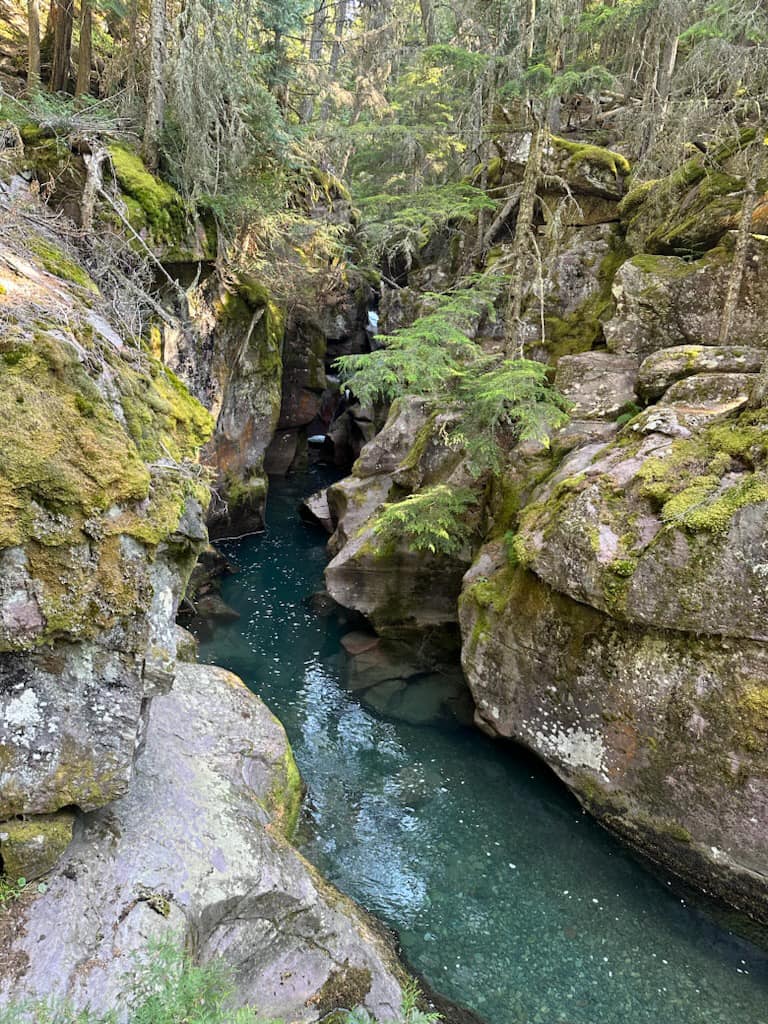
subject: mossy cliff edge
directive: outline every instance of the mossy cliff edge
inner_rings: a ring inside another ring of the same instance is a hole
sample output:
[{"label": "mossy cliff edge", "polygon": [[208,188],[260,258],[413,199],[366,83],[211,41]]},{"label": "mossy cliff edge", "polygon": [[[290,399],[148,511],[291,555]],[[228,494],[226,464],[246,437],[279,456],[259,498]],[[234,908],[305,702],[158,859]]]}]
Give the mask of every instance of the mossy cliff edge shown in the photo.
[{"label": "mossy cliff edge", "polygon": [[[211,417],[164,365],[121,336],[108,319],[108,308],[74,250],[46,227],[46,217],[30,205],[24,229],[11,226],[0,245],[0,404],[4,412],[0,426],[0,820],[42,814],[30,822],[40,849],[65,845],[72,828],[72,815],[50,817],[66,806],[93,811],[126,793],[148,698],[172,685],[175,661],[174,612],[205,535],[204,516],[210,489],[196,457],[213,430]],[[14,823],[0,829],[0,859],[18,869],[26,832]],[[50,849],[38,860],[49,865]]]},{"label": "mossy cliff edge", "polygon": [[[476,723],[492,735],[516,739],[543,757],[598,819],[663,867],[762,921],[768,921],[768,688],[766,557],[768,541],[768,425],[764,366],[767,356],[768,248],[758,220],[743,250],[743,271],[727,338],[721,339],[722,314],[733,276],[744,181],[738,153],[749,140],[736,139],[732,147],[694,158],[663,180],[632,185],[621,199],[627,167],[604,151],[596,161],[617,187],[613,198],[584,209],[555,252],[541,231],[541,279],[523,303],[525,349],[552,363],[554,383],[571,403],[571,422],[541,446],[519,444],[508,453],[503,470],[471,483],[477,499],[469,548],[437,560],[403,546],[385,552],[374,542],[383,507],[432,485],[467,486],[461,454],[445,450],[445,410],[424,408],[411,398],[395,406],[385,430],[365,449],[350,478],[328,490],[329,507],[336,526],[327,581],[334,598],[365,613],[382,634],[404,637],[460,622],[463,668],[476,705]],[[556,142],[567,175],[595,155]],[[501,326],[490,317],[476,332],[490,351],[497,345]],[[496,185],[520,177],[511,152],[496,167]],[[415,262],[414,285],[434,279],[440,268]],[[384,296],[384,317],[402,315],[406,303]],[[503,267],[506,241],[488,256]],[[573,191],[595,177],[579,168]]]}]

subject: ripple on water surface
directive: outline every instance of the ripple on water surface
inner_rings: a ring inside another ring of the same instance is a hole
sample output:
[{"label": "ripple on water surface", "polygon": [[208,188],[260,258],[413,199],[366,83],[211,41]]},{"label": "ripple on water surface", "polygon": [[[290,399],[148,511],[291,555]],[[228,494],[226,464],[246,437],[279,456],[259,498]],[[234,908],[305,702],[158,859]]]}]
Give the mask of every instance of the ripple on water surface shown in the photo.
[{"label": "ripple on water surface", "polygon": [[268,534],[223,546],[242,571],[224,582],[224,598],[241,613],[241,620],[221,627],[202,647],[202,658],[239,673],[284,722],[309,789],[311,819],[302,849],[331,880],[398,931],[410,962],[442,993],[473,1008],[490,1024],[768,1024],[768,956],[720,928],[641,867],[589,818],[538,763],[473,731],[410,726],[381,719],[363,708],[340,684],[342,660],[338,623],[312,615],[303,600],[321,586],[326,559],[323,534],[300,523],[295,511],[300,497],[325,483],[316,473],[272,485]]}]

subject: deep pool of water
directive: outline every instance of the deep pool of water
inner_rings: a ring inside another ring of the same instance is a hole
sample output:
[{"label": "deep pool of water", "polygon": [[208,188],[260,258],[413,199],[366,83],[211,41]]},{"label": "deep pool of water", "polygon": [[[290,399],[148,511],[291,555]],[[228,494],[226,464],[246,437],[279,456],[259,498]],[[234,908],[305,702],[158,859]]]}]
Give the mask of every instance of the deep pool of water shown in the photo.
[{"label": "deep pool of water", "polygon": [[590,820],[541,765],[508,746],[491,742],[471,729],[406,725],[375,716],[342,687],[341,625],[315,615],[303,602],[323,585],[325,535],[298,520],[298,500],[325,483],[317,469],[301,477],[272,483],[267,534],[221,545],[241,571],[224,582],[223,597],[242,614],[239,621],[221,627],[202,647],[202,659],[237,672],[284,722],[309,791],[309,816],[302,850],[330,879],[398,932],[408,960],[439,992],[468,1006],[490,1024],[768,1024],[768,956],[718,926],[634,861],[622,847]]}]

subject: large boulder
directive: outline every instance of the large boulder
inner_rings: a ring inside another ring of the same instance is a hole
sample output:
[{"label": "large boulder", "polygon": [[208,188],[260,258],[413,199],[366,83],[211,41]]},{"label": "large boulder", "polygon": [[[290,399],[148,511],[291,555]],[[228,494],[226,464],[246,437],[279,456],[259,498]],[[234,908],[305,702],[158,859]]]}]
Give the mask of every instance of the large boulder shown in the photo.
[{"label": "large boulder", "polygon": [[461,603],[464,670],[476,704],[479,724],[492,734],[517,739],[542,757],[600,820],[648,856],[697,887],[721,897],[763,922],[768,922],[768,738],[768,649],[763,643],[636,627],[556,592],[532,574],[510,567],[502,551],[487,554],[482,571],[469,574]]},{"label": "large boulder", "polygon": [[72,844],[41,895],[16,903],[0,922],[0,1005],[29,998],[57,996],[100,1013],[116,1007],[119,1022],[129,1019],[126,976],[150,939],[163,936],[189,944],[201,962],[219,956],[233,969],[237,1004],[257,1004],[261,1016],[296,1021],[317,1021],[335,1008],[363,1005],[379,1019],[392,1019],[399,1008],[406,976],[381,928],[319,876],[286,840],[295,825],[301,796],[300,780],[283,729],[265,706],[234,676],[213,667],[179,665],[175,690],[153,702],[145,743],[129,793],[108,807],[79,819]]},{"label": "large boulder", "polygon": [[336,554],[326,570],[326,585],[331,596],[341,605],[364,614],[381,635],[430,640],[438,648],[455,641],[457,616],[456,604],[463,574],[470,564],[471,552],[463,549],[451,555],[414,550],[404,539],[395,543],[382,543],[377,533],[378,518],[383,506],[434,484],[447,484],[453,488],[463,488],[473,483],[460,451],[446,442],[446,431],[454,422],[450,414],[431,414],[425,400],[410,397],[395,404],[384,430],[364,448],[350,478],[328,489],[329,508],[337,524],[330,550]]},{"label": "large boulder", "polygon": [[697,633],[768,640],[768,602],[763,569],[768,533],[768,430],[762,411],[749,411],[723,419],[716,416],[696,431],[681,427],[681,436],[666,436],[651,419],[629,425],[614,444],[587,446],[572,453],[536,492],[522,513],[515,543],[520,560],[557,591],[627,621]]},{"label": "large boulder", "polygon": [[638,362],[634,356],[624,356],[601,352],[589,352],[578,355],[564,356],[558,360],[554,386],[572,403],[571,413],[574,418],[584,420],[613,420],[626,408],[633,405],[637,378]]},{"label": "large boulder", "polygon": [[[616,307],[614,316],[604,324],[604,333],[609,349],[614,352],[644,358],[661,349],[683,345],[719,345],[723,309],[733,266],[731,245],[723,244],[698,260],[689,262],[675,256],[638,255],[624,263],[615,277],[613,291]],[[727,344],[768,349],[768,333],[764,313],[768,299],[768,238],[753,235]]]},{"label": "large boulder", "polygon": [[766,357],[766,351],[742,346],[720,346],[682,345],[656,351],[643,360],[638,372],[637,394],[645,402],[657,401],[676,382],[698,374],[731,373],[750,374],[759,372]]}]

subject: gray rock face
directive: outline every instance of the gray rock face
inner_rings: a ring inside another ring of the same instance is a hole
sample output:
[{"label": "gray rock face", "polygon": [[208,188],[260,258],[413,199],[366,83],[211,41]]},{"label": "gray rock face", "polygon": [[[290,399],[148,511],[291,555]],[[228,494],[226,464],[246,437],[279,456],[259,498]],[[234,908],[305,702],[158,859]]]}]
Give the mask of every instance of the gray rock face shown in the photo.
[{"label": "gray rock face", "polygon": [[[64,243],[52,235],[19,233],[10,226],[0,247],[10,286],[0,297],[6,322],[18,325],[3,335],[4,358],[0,363],[0,403],[4,410],[0,431],[0,833],[16,836],[8,863],[26,858],[16,823],[2,824],[16,815],[45,816],[29,824],[43,847],[60,849],[62,830],[54,812],[72,806],[91,811],[125,794],[144,729],[148,699],[171,688],[175,672],[176,640],[173,622],[183,587],[205,537],[202,506],[209,494],[193,463],[211,428],[207,414],[153,358],[124,344],[106,318],[109,310],[72,251],[62,250],[80,284],[57,277],[29,257],[36,244],[55,250]],[[44,314],[62,325],[48,332],[33,327]]]},{"label": "gray rock face", "polygon": [[690,376],[671,385],[662,398],[660,404],[673,406],[692,412],[703,410],[722,414],[742,408],[747,405],[754,377],[748,374],[738,373],[702,373]]},{"label": "gray rock face", "polygon": [[591,420],[611,420],[616,418],[620,411],[634,401],[638,366],[638,360],[631,356],[619,356],[609,353],[589,352],[577,355],[561,357],[557,364],[555,386],[573,405],[572,414],[576,419]]},{"label": "gray rock face", "polygon": [[524,571],[511,572],[499,563],[487,582],[473,588],[471,580],[462,600],[463,662],[482,725],[493,734],[516,739],[542,755],[594,814],[648,855],[700,887],[716,893],[763,921],[768,920],[766,817],[768,797],[764,696],[768,649],[762,644],[647,630],[626,625],[557,593]]},{"label": "gray rock face", "polygon": [[[627,621],[699,633],[767,640],[768,599],[763,570],[768,534],[768,495],[763,497],[763,476],[735,466],[723,451],[721,477],[705,475],[718,453],[699,436],[677,439],[650,432],[640,442],[575,451],[534,494],[530,505],[524,510],[518,535],[528,566],[557,591]],[[709,436],[713,445],[721,436],[716,425]],[[727,445],[730,427],[726,425],[723,440]]]},{"label": "gray rock face", "polygon": [[454,634],[457,619],[456,604],[462,577],[472,559],[469,550],[448,556],[413,551],[403,542],[392,548],[381,547],[375,532],[375,519],[383,504],[433,484],[446,483],[454,487],[466,487],[472,483],[459,451],[445,444],[444,431],[452,422],[448,415],[430,416],[423,400],[409,397],[394,406],[384,430],[364,448],[351,477],[328,489],[329,508],[338,525],[329,545],[335,556],[326,570],[326,585],[331,596],[341,605],[363,613],[382,635],[417,638],[424,634],[441,647],[440,633]]},{"label": "gray rock face", "polygon": [[[637,256],[622,265],[614,281],[615,314],[604,326],[605,338],[611,351],[644,358],[656,351],[679,345],[718,345],[721,319],[732,264],[729,250],[716,249],[697,261],[687,262],[675,256]],[[768,348],[768,332],[763,311],[768,301],[768,241],[755,236],[752,241],[732,328],[729,344],[762,349]]]},{"label": "gray rock face", "polygon": [[389,943],[364,913],[320,878],[283,837],[295,820],[300,794],[298,775],[281,725],[235,676],[211,667],[180,665],[175,690],[153,702],[145,744],[130,791],[124,798],[78,821],[74,840],[43,895],[13,907],[13,917],[0,923],[0,1006],[16,998],[56,995],[101,1012],[118,1005],[118,1019],[125,1022],[129,1011],[122,994],[133,951],[141,951],[150,937],[175,933],[191,942],[200,960],[221,956],[234,970],[238,1004],[255,1003],[263,1016],[313,1022],[334,1008],[360,1002],[381,1019],[390,1019],[399,1007],[404,974]]},{"label": "gray rock face", "polygon": [[754,374],[760,371],[766,353],[760,349],[735,346],[714,346],[710,347],[686,345],[659,350],[646,358],[641,364],[638,375],[637,388],[638,396],[645,402],[657,401],[676,382],[695,375],[718,373]]},{"label": "gray rock face", "polygon": [[164,359],[182,381],[212,414],[216,422],[215,432],[203,454],[204,461],[216,471],[215,491],[218,496],[209,511],[209,525],[213,536],[229,536],[262,530],[267,484],[263,460],[280,417],[282,372],[281,353],[284,326],[282,315],[264,290],[245,277],[232,290],[213,276],[190,296],[192,327],[165,328]]}]

